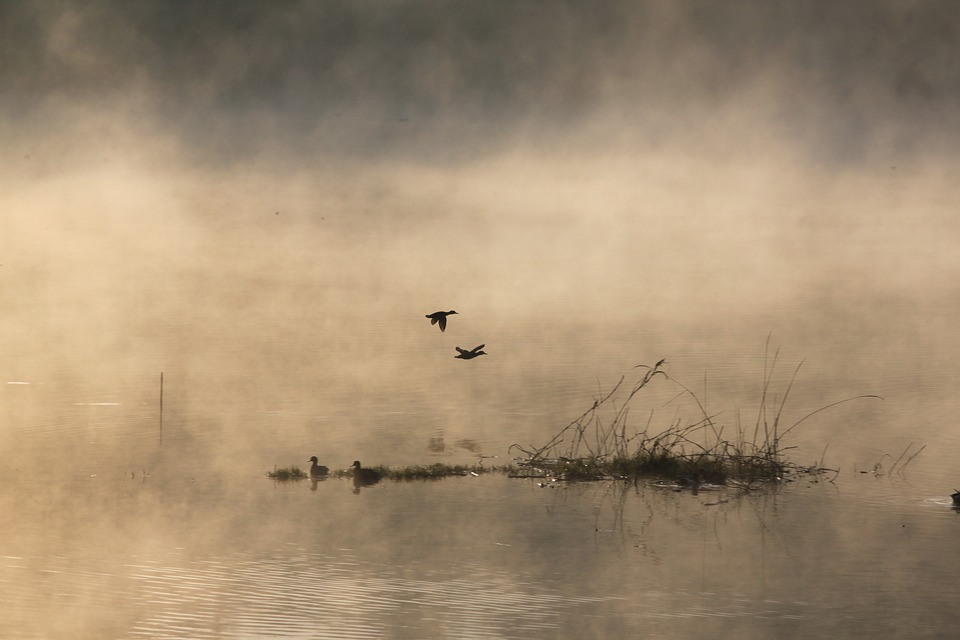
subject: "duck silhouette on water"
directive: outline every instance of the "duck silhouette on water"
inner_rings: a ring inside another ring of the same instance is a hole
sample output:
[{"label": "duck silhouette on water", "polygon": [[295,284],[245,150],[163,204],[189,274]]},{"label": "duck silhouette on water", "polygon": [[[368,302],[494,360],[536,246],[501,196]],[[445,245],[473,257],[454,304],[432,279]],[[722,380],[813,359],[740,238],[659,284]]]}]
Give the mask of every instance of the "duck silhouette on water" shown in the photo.
[{"label": "duck silhouette on water", "polygon": [[323,478],[327,476],[329,472],[328,467],[318,464],[318,459],[316,456],[312,456],[308,461],[312,463],[310,470],[310,477],[314,479]]},{"label": "duck silhouette on water", "polygon": [[426,315],[425,317],[431,319],[431,325],[438,324],[441,332],[445,331],[447,320],[447,316],[458,313],[454,309],[449,311],[439,311]]},{"label": "duck silhouette on water", "polygon": [[382,477],[378,471],[362,467],[360,461],[354,461],[351,466],[353,470],[353,482],[356,487],[373,485],[379,483]]},{"label": "duck silhouette on water", "polygon": [[956,490],[951,496],[952,500],[954,506],[959,507],[960,507],[960,490]]},{"label": "duck silhouette on water", "polygon": [[467,360],[483,355],[488,355],[482,350],[485,344],[480,345],[475,347],[472,350],[468,351],[459,347],[455,347],[459,354],[453,357],[457,358]]},{"label": "duck silhouette on water", "polygon": [[681,491],[684,489],[690,489],[693,496],[694,495],[698,495],[699,490],[702,483],[699,473],[696,473],[692,476],[682,476],[676,479],[676,483],[677,487],[676,491]]}]

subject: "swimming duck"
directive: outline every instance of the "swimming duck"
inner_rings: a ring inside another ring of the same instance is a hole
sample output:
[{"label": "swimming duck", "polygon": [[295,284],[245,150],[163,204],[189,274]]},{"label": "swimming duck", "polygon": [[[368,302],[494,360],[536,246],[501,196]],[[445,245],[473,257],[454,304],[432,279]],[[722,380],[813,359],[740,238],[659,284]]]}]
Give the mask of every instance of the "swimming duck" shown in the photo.
[{"label": "swimming duck", "polygon": [[693,495],[697,495],[702,482],[699,473],[696,473],[692,476],[682,476],[676,479],[676,483],[680,490],[685,489],[690,489]]},{"label": "swimming duck", "polygon": [[438,311],[427,315],[424,317],[431,319],[431,325],[438,324],[441,331],[445,331],[447,316],[458,313],[454,310],[448,311]]},{"label": "swimming duck", "polygon": [[481,355],[486,355],[486,353],[482,350],[485,345],[486,344],[482,344],[469,351],[463,349],[459,347],[455,347],[458,352],[458,355],[453,357],[468,360],[477,357]]},{"label": "swimming duck", "polygon": [[960,505],[960,490],[956,490],[951,496],[954,505]]},{"label": "swimming duck", "polygon": [[381,480],[381,474],[377,471],[372,469],[362,468],[360,461],[354,461],[351,466],[353,470],[353,481],[355,486],[364,486],[376,484]]},{"label": "swimming duck", "polygon": [[308,461],[311,462],[310,475],[311,478],[317,478],[324,477],[328,475],[329,471],[328,467],[324,466],[318,464],[318,459],[316,456],[312,456]]}]

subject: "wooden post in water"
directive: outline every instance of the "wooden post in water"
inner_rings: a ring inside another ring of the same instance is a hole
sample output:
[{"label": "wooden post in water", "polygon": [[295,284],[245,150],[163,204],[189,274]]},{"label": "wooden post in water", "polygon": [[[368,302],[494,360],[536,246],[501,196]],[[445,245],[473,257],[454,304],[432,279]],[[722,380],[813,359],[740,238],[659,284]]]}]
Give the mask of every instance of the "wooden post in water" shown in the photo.
[{"label": "wooden post in water", "polygon": [[162,446],[163,434],[163,371],[160,374],[160,390],[159,413],[159,442]]}]

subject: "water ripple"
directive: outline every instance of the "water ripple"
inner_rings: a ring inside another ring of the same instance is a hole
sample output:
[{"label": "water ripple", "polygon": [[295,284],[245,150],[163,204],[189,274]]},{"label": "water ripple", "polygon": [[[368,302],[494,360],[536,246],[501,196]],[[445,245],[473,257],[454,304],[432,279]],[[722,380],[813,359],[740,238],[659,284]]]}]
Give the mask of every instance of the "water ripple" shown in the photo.
[{"label": "water ripple", "polygon": [[314,637],[364,638],[382,637],[383,629],[400,620],[420,622],[472,637],[507,637],[558,628],[557,613],[562,609],[599,601],[605,598],[567,597],[506,575],[484,574],[471,566],[470,579],[438,576],[434,579],[407,579],[396,576],[387,568],[328,557],[299,553],[291,558],[280,554],[260,558],[214,559],[166,567],[143,563],[130,566],[132,579],[141,584],[137,592],[144,608],[153,613],[134,627],[134,637],[174,638],[188,628],[192,637],[204,637],[204,630],[218,629],[216,637],[289,637],[309,633]]}]

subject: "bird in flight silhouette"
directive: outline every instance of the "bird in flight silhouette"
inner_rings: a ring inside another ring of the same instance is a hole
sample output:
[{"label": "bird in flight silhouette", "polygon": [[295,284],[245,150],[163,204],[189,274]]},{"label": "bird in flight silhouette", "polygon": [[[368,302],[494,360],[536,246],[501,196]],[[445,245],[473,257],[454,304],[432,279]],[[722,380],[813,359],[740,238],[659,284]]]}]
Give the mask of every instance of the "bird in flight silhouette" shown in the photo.
[{"label": "bird in flight silhouette", "polygon": [[425,317],[431,319],[431,325],[438,324],[441,331],[445,331],[447,316],[458,313],[454,310],[449,311],[439,311],[426,315]]},{"label": "bird in flight silhouette", "polygon": [[458,352],[458,355],[453,357],[467,360],[472,359],[481,355],[487,355],[482,349],[486,345],[482,344],[468,351],[459,347],[455,347]]}]

